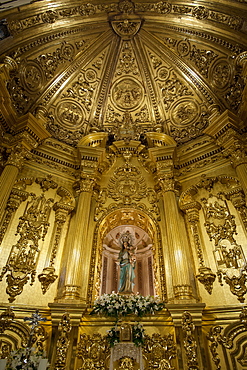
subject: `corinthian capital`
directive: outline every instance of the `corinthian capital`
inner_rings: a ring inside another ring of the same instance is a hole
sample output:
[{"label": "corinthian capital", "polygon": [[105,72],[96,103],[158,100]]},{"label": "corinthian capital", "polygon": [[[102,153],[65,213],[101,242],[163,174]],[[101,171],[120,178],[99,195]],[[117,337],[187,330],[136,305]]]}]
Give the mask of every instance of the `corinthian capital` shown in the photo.
[{"label": "corinthian capital", "polygon": [[16,167],[20,170],[26,158],[30,157],[31,154],[30,153],[25,147],[19,144],[18,145],[11,149],[11,151],[7,161],[6,165],[11,165]]},{"label": "corinthian capital", "polygon": [[174,178],[173,174],[174,173],[170,172],[160,177],[159,178],[159,182],[161,186],[163,192],[173,191],[174,192],[179,189],[178,183]]},{"label": "corinthian capital", "polygon": [[245,151],[245,146],[243,142],[237,139],[235,139],[231,144],[224,152],[224,154],[229,156],[231,157],[231,161],[233,166],[236,167],[241,164],[247,164],[247,157]]},{"label": "corinthian capital", "polygon": [[76,181],[73,186],[74,190],[78,193],[85,192],[92,192],[93,187],[96,181],[97,180],[90,175],[82,175],[80,180]]}]

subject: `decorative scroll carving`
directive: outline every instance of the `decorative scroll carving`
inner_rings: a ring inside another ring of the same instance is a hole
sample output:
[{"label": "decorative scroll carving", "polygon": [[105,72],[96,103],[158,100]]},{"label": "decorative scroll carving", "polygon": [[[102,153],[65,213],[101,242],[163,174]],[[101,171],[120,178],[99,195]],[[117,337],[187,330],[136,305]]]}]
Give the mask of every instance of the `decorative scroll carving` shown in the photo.
[{"label": "decorative scroll carving", "polygon": [[[89,76],[89,70],[86,70],[85,73],[80,73],[77,79],[67,91],[62,96],[62,98],[71,99],[75,99],[80,103],[81,103],[86,110],[89,111],[91,107],[92,103],[92,99],[95,88],[95,82],[96,78],[92,76],[92,69]],[[96,74],[95,70],[94,72],[93,70],[94,74]],[[94,82],[94,84],[91,83]]]},{"label": "decorative scroll carving", "polygon": [[128,74],[139,75],[139,73],[138,69],[134,55],[130,42],[126,41],[123,44],[118,64],[116,71],[116,75],[120,76],[124,74]]},{"label": "decorative scroll carving", "polygon": [[[196,203],[195,199],[200,199],[205,219],[205,228],[210,240],[214,242],[214,252],[217,268],[217,274],[221,285],[223,285],[223,279],[230,287],[231,292],[236,296],[240,302],[244,302],[244,296],[247,291],[246,283],[247,279],[246,264],[246,259],[241,246],[237,244],[234,235],[237,235],[235,219],[235,216],[230,213],[230,209],[227,200],[231,200],[233,204],[240,214],[244,227],[246,224],[246,208],[243,191],[238,180],[232,177],[223,175],[215,177],[207,177],[204,175],[199,182],[184,193],[181,200],[180,207],[187,213],[190,208]],[[200,273],[196,277],[207,286],[207,291],[211,291],[211,283],[214,279],[214,274],[202,265],[200,269]],[[209,193],[207,198],[199,198],[199,191],[205,192]],[[192,226],[195,221],[188,219]],[[192,230],[193,233],[197,231]]]},{"label": "decorative scroll carving", "polygon": [[191,314],[187,311],[185,311],[182,316],[182,328],[184,335],[184,345],[187,361],[187,365],[189,369],[199,370],[197,354],[197,344],[195,338],[195,327],[192,318]]},{"label": "decorative scroll carving", "polygon": [[231,243],[235,243],[235,240],[233,236],[236,232],[236,224],[234,219],[235,217],[231,215],[227,205],[227,202],[220,199],[212,196],[208,200],[204,198],[201,199],[205,216],[205,227],[211,241],[214,240],[215,246],[218,246],[220,241],[224,239],[228,239]]},{"label": "decorative scroll carving", "polygon": [[17,189],[13,188],[13,189],[8,200],[3,220],[3,222],[0,229],[0,243],[1,243],[4,237],[11,220],[15,213],[21,203],[27,199],[29,194],[27,192]]},{"label": "decorative scroll carving", "polygon": [[101,334],[93,334],[92,336],[85,334],[81,334],[79,342],[77,348],[77,357],[82,360],[82,364],[79,370],[90,369],[95,369],[104,370],[106,367],[106,361],[110,354],[110,346],[108,341],[104,335],[102,338]]},{"label": "decorative scroll carving", "polygon": [[236,209],[238,210],[240,216],[244,226],[246,229],[247,231],[247,208],[243,191],[236,189],[236,191],[235,191],[228,196],[231,201]]},{"label": "decorative scroll carving", "polygon": [[55,274],[55,269],[54,265],[59,245],[64,224],[68,215],[74,208],[73,206],[74,200],[68,191],[61,187],[57,190],[57,194],[61,196],[60,202],[56,202],[53,207],[55,214],[55,221],[53,229],[52,236],[50,244],[50,248],[51,252],[49,265],[43,269],[42,273],[38,275],[38,278],[41,283],[42,291],[44,295],[49,288],[52,283],[57,279],[58,275]]},{"label": "decorative scroll carving", "polygon": [[15,317],[15,315],[11,307],[8,307],[5,311],[1,313],[0,318],[0,333],[3,333],[5,330],[9,328],[11,324]]},{"label": "decorative scroll carving", "polygon": [[[171,126],[171,135],[177,143],[183,143],[201,135],[202,135],[204,129],[208,126],[208,121],[209,115],[206,111],[202,111],[198,118],[198,114],[197,114],[191,110],[190,104],[184,103],[180,105],[180,102],[176,108],[178,108],[178,113],[180,121],[180,127],[175,127],[175,125]],[[181,125],[184,121],[185,123],[189,120],[194,121],[190,124],[189,124],[184,127]]]},{"label": "decorative scroll carving", "polygon": [[51,209],[51,205],[54,199],[46,199],[43,193],[40,196],[30,193],[30,199],[27,203],[26,207],[17,227],[17,232],[20,236],[16,244],[12,247],[6,264],[3,268],[0,278],[0,281],[6,273],[9,272],[6,278],[7,282],[6,292],[10,296],[9,301],[13,302],[16,296],[22,293],[24,286],[31,277],[31,285],[33,284],[36,272],[36,266],[39,254],[38,244],[40,239],[44,240],[46,234],[48,230],[49,225],[48,221]]},{"label": "decorative scroll carving", "polygon": [[173,102],[178,100],[180,98],[189,95],[193,95],[192,91],[184,84],[178,79],[176,74],[172,71],[171,76],[171,77],[164,82],[160,82],[159,85],[161,92],[162,100],[165,108],[167,112]]},{"label": "decorative scroll carving", "polygon": [[130,165],[128,162],[118,168],[114,173],[114,174],[110,180],[108,186],[108,193],[110,197],[116,201],[121,200],[125,204],[129,204],[133,201],[139,201],[146,196],[146,185],[145,181],[137,167]]},{"label": "decorative scroll carving", "polygon": [[63,315],[58,327],[59,333],[59,337],[57,341],[56,356],[55,367],[54,365],[55,370],[65,370],[66,366],[66,362],[68,349],[69,348],[70,340],[69,335],[72,327],[70,321],[70,317],[68,313],[63,314]]},{"label": "decorative scroll carving", "polygon": [[44,193],[50,189],[56,189],[58,185],[57,183],[52,180],[52,175],[48,174],[45,178],[36,178],[35,182],[40,185],[41,188]]},{"label": "decorative scroll carving", "polygon": [[151,336],[145,335],[145,341],[143,349],[146,358],[147,370],[160,369],[164,369],[162,370],[168,369],[175,370],[174,366],[172,366],[172,361],[176,356],[177,350],[176,352],[176,347],[173,336],[170,334],[166,336],[156,333]]},{"label": "decorative scroll carving", "polygon": [[219,355],[217,351],[218,343],[217,338],[223,328],[219,326],[218,326],[210,329],[209,333],[207,334],[207,338],[211,343],[209,347],[212,355],[213,362],[214,362],[216,366],[216,370],[221,370],[220,359]]},{"label": "decorative scroll carving", "polygon": [[217,56],[213,51],[204,50],[200,50],[195,47],[195,45],[194,44],[190,53],[190,59],[194,62],[198,69],[200,73],[204,76],[208,77],[208,72],[209,66],[212,62]]}]

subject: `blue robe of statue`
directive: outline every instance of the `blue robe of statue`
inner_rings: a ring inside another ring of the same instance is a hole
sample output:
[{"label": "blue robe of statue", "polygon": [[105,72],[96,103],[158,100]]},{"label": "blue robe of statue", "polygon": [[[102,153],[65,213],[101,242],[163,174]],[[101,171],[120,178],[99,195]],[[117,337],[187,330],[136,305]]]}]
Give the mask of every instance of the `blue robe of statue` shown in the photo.
[{"label": "blue robe of statue", "polygon": [[134,271],[135,267],[135,263],[131,261],[131,256],[128,250],[126,249],[122,249],[119,254],[120,268],[120,279],[119,283],[118,292],[129,293],[133,293],[134,281],[135,276]]}]

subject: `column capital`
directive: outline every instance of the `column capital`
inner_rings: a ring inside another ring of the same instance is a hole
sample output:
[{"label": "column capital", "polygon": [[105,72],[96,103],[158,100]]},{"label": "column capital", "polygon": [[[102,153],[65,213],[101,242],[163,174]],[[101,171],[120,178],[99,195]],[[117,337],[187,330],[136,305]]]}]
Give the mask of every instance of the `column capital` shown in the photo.
[{"label": "column capital", "polygon": [[234,114],[227,110],[219,116],[214,117],[210,126],[205,129],[204,133],[214,138],[217,145],[218,145],[224,148],[223,154],[226,156],[230,156],[233,166],[236,167],[241,164],[247,163],[247,158],[245,154],[245,145],[242,139],[241,133],[242,125],[242,121]]},{"label": "column capital", "polygon": [[91,193],[93,189],[93,187],[96,181],[96,178],[91,176],[91,175],[86,174],[82,174],[80,180],[77,180],[73,185],[73,187],[76,193],[81,194],[79,193],[86,192]]},{"label": "column capital", "polygon": [[201,207],[200,203],[195,201],[196,202],[184,204],[180,205],[180,209],[185,212],[188,218],[189,223],[199,222],[199,211],[201,208]]},{"label": "column capital", "polygon": [[22,167],[26,158],[28,158],[31,156],[29,150],[24,146],[20,144],[18,144],[10,149],[10,153],[6,163],[6,165],[17,167],[19,171]]}]

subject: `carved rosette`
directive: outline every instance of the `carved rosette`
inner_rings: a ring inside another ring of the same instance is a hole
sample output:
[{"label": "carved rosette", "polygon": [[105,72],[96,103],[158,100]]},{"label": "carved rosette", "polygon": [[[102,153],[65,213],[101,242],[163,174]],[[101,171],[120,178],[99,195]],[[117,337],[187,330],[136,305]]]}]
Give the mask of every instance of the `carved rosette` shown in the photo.
[{"label": "carved rosette", "polygon": [[126,110],[131,111],[138,108],[142,104],[144,97],[144,88],[138,80],[131,77],[125,77],[115,81],[115,82],[111,90],[111,96],[112,104],[117,108],[121,110]]}]

